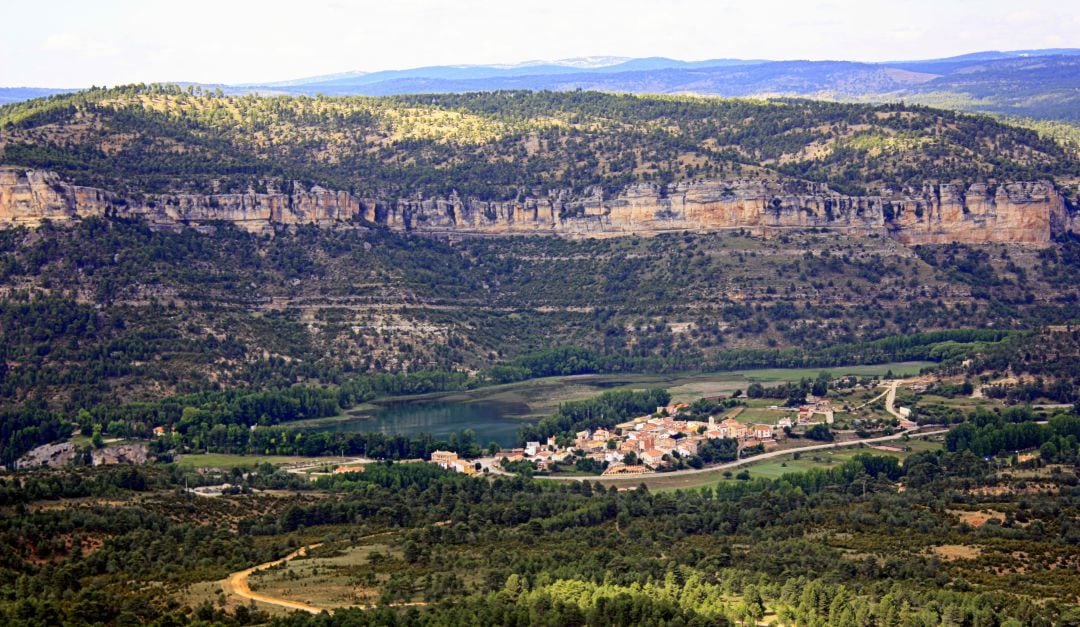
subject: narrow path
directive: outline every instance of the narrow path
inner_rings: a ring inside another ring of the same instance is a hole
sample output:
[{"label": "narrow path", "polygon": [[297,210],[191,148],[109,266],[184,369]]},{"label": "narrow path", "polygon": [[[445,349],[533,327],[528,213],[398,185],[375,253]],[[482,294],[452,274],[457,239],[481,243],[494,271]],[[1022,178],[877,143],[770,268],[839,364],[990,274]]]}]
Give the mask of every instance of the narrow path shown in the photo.
[{"label": "narrow path", "polygon": [[857,406],[851,409],[852,411],[860,409],[867,406],[888,395],[889,391],[888,389],[880,394]]},{"label": "narrow path", "polygon": [[[274,605],[288,609],[299,610],[315,614],[321,613],[324,609],[305,603],[263,594],[251,590],[248,581],[250,575],[256,572],[274,567],[295,558],[306,555],[309,547],[302,547],[280,559],[258,565],[232,574],[222,581],[222,589],[227,594],[233,594],[242,598]],[[310,545],[311,549],[318,548],[321,544]]]},{"label": "narrow path", "polygon": [[654,479],[691,475],[733,468],[789,454],[847,447],[863,444],[870,444],[898,439],[906,435],[919,437],[943,434],[950,430],[944,429],[915,434],[916,428],[887,436],[838,442],[787,449],[782,449],[700,469],[690,469],[659,473],[651,473],[626,477],[576,476],[541,476],[535,478],[544,480],[567,481],[631,481],[647,483],[649,479]]}]

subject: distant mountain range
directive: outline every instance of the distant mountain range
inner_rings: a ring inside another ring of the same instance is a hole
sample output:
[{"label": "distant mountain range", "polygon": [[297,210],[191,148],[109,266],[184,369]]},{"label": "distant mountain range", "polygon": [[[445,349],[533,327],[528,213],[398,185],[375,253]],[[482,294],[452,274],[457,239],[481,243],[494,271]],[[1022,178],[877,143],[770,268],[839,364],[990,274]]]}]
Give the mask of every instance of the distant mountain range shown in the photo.
[{"label": "distant mountain range", "polygon": [[[876,102],[902,100],[962,110],[979,111],[1080,123],[1080,48],[1005,51],[987,51],[940,59],[880,62],[716,59],[692,62],[658,57],[648,58],[594,57],[504,65],[437,66],[374,72],[350,72],[262,84],[202,85],[232,93],[311,95],[391,95],[425,93],[451,93],[518,89],[563,91],[576,90],[661,94],[694,94],[733,97],[764,97],[789,96],[851,101]],[[0,104],[66,91],[10,88],[0,90]]]},{"label": "distant mountain range", "polygon": [[14,87],[0,87],[0,105],[25,101],[30,99],[39,98],[62,93],[69,93],[77,90],[74,89],[42,88]]}]

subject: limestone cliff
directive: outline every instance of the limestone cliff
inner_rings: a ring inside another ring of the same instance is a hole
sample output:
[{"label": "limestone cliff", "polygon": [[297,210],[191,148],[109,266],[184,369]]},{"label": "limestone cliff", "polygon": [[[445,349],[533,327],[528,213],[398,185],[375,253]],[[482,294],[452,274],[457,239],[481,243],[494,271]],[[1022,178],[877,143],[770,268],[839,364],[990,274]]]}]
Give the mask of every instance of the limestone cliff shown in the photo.
[{"label": "limestone cliff", "polygon": [[632,185],[610,199],[596,192],[578,198],[563,190],[545,197],[496,202],[461,198],[405,199],[392,202],[360,198],[315,186],[307,190],[294,183],[291,192],[199,195],[167,194],[148,196],[136,202],[99,189],[70,185],[51,172],[0,169],[0,226],[38,226],[44,219],[61,224],[94,215],[141,217],[154,227],[165,228],[225,221],[254,232],[268,231],[279,225],[313,224],[330,227],[354,225],[363,221],[420,233],[601,235],[648,234],[674,230],[706,230],[740,228],[768,236],[787,229],[818,228],[858,235],[878,233],[908,244],[958,242],[967,243],[990,242],[1047,243],[1053,235],[1080,227],[1076,213],[1067,207],[1061,194],[1048,182],[1016,182],[992,186],[984,184],[927,186],[917,189],[889,190],[878,196],[853,197],[837,194],[823,185],[803,182],[776,183],[757,180],[684,182],[665,188],[650,184]]}]

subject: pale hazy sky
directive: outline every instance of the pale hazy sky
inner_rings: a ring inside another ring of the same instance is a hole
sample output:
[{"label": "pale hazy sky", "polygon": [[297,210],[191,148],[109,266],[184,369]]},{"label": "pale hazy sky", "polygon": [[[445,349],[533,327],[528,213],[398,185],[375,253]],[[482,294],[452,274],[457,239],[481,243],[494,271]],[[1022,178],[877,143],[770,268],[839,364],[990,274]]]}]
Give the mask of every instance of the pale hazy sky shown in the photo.
[{"label": "pale hazy sky", "polygon": [[354,70],[397,69],[427,65],[501,63],[598,55],[661,56],[691,60],[715,58],[824,59],[882,60],[939,57],[975,51],[1054,47],[1080,47],[1080,12],[1076,0],[835,0],[810,1],[750,0],[382,0],[378,1],[320,0],[39,0],[35,2],[0,0],[0,86],[77,87],[135,82],[187,81],[232,83],[270,81]]}]

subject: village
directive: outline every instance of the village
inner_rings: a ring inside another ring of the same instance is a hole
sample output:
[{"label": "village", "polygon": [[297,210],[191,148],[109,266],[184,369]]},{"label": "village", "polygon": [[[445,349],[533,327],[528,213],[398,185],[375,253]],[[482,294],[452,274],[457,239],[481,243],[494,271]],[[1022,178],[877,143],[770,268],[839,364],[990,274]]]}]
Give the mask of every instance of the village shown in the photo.
[{"label": "village", "polygon": [[[903,382],[912,394],[926,392],[926,378],[884,381],[868,380],[829,399],[810,394],[781,404],[766,397],[714,396],[700,398],[703,403],[676,402],[656,407],[654,411],[614,425],[557,434],[542,440],[528,441],[520,448],[491,449],[486,456],[468,456],[449,450],[433,450],[429,459],[397,460],[404,463],[428,461],[450,471],[466,474],[529,474],[614,477],[673,471],[687,472],[759,456],[769,457],[815,445],[813,441],[833,441],[834,437],[846,443],[895,433],[894,428],[906,433],[918,429],[910,408],[895,405],[897,390]],[[323,475],[364,471],[369,458],[350,459],[330,470],[325,464],[308,463],[287,471],[304,473],[314,480]],[[37,456],[29,455],[20,464],[26,467],[67,463],[74,451],[74,445],[68,450],[53,453],[44,446]],[[151,429],[156,439],[172,435],[173,427],[156,426]]]},{"label": "village", "polygon": [[542,441],[529,441],[523,447],[501,452],[494,459],[467,460],[450,451],[433,451],[431,461],[449,470],[470,474],[489,469],[500,471],[517,463],[526,462],[538,471],[550,471],[559,464],[584,459],[594,461],[604,476],[634,475],[661,471],[675,465],[678,460],[696,458],[704,445],[713,440],[731,439],[738,443],[738,455],[748,449],[758,453],[778,448],[792,428],[817,424],[833,424],[833,409],[829,401],[808,397],[807,404],[797,408],[773,407],[777,411],[797,410],[796,417],[782,417],[774,424],[748,424],[735,419],[743,408],[737,407],[724,417],[709,416],[707,421],[681,417],[691,409],[686,402],[657,407],[655,412],[606,428],[588,429],[576,432],[571,443],[554,436]]}]

